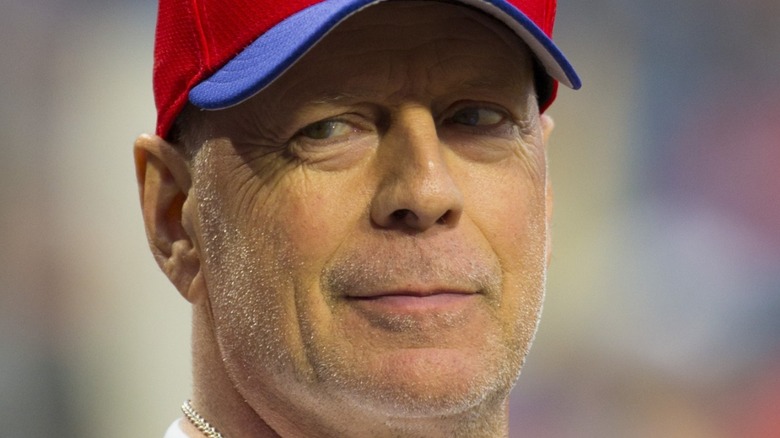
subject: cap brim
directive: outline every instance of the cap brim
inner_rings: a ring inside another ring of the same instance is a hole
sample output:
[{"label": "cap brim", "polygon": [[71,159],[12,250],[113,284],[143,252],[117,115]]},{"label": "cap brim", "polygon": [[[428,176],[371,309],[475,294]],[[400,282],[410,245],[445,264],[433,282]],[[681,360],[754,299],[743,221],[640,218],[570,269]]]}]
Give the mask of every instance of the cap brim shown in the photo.
[{"label": "cap brim", "polygon": [[[262,35],[212,75],[193,88],[189,94],[190,102],[201,109],[216,110],[234,106],[252,97],[288,69],[329,32],[348,17],[366,7],[384,0],[328,0],[309,7],[289,17]],[[578,89],[581,85],[580,80],[572,66],[557,47],[534,22],[512,5],[502,0],[461,0],[460,3],[479,9],[501,21],[511,29],[528,45],[548,74],[554,79],[571,88]]]}]

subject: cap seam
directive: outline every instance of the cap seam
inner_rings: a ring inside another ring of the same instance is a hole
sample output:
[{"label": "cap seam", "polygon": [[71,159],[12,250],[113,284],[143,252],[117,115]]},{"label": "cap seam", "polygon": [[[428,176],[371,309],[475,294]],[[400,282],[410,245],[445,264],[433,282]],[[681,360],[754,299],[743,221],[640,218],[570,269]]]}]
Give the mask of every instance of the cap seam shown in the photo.
[{"label": "cap seam", "polygon": [[201,47],[201,52],[203,55],[204,59],[201,59],[201,71],[211,65],[210,50],[203,23],[203,18],[200,16],[206,12],[200,10],[198,0],[192,0],[193,11],[195,20],[196,30]]},{"label": "cap seam", "polygon": [[547,15],[544,19],[546,23],[549,27],[549,35],[551,40],[554,34],[554,30],[555,18],[557,14],[557,1],[554,0],[549,3],[549,7],[547,8],[546,15]]}]

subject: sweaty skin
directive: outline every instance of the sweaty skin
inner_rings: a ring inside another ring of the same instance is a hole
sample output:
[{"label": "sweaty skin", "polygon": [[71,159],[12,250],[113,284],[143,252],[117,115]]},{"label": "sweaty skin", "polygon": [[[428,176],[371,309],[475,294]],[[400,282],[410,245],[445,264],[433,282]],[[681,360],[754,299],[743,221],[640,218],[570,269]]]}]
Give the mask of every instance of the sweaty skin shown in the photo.
[{"label": "sweaty skin", "polygon": [[503,436],[507,433],[507,399],[535,333],[544,293],[551,197],[547,189],[545,141],[553,122],[539,115],[533,84],[531,54],[514,34],[482,13],[464,7],[435,2],[389,2],[367,8],[340,25],[279,79],[248,101],[227,110],[193,113],[190,122],[198,125],[189,138],[200,145],[191,159],[157,137],[142,136],[135,145],[147,230],[158,261],[182,294],[194,304],[194,407],[226,436],[370,437]]}]

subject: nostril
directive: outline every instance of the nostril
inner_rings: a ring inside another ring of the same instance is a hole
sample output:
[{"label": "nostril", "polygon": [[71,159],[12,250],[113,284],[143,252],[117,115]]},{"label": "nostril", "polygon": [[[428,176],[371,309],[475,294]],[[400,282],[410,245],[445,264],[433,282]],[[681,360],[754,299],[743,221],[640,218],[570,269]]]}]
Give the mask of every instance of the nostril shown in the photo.
[{"label": "nostril", "polygon": [[[403,224],[410,226],[416,226],[420,224],[420,219],[424,220],[424,218],[419,217],[412,209],[399,209],[394,211],[390,214],[390,218],[394,223]],[[429,224],[434,224],[444,225],[448,224],[453,218],[456,213],[451,210],[449,210]]]},{"label": "nostril", "polygon": [[398,209],[400,210],[395,210],[392,214],[393,219],[397,220],[398,221],[402,221],[406,219],[410,214],[412,214],[411,210],[407,209]]}]

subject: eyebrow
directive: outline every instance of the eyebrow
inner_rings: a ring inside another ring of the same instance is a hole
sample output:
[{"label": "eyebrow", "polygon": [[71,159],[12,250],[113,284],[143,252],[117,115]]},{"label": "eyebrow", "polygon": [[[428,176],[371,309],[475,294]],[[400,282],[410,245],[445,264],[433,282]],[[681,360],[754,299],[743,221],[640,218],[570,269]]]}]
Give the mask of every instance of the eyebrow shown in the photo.
[{"label": "eyebrow", "polygon": [[[488,74],[483,76],[460,79],[450,78],[445,78],[440,82],[445,82],[446,92],[470,92],[489,91],[503,93],[521,92],[526,88],[523,84],[523,75],[492,75]],[[362,87],[358,86],[345,91],[335,91],[327,92],[308,101],[304,104],[315,106],[326,105],[336,105],[359,102],[370,101],[388,91],[380,88]]]},{"label": "eyebrow", "polygon": [[466,90],[523,90],[523,83],[515,76],[505,76],[503,77],[477,78],[463,81],[457,84],[459,89]]},{"label": "eyebrow", "polygon": [[320,96],[315,99],[310,101],[309,103],[315,105],[337,104],[346,101],[360,101],[376,95],[377,93],[366,90],[367,91],[355,92],[341,92],[329,93],[323,96]]},{"label": "eyebrow", "polygon": [[508,88],[519,85],[517,80],[509,80],[507,76],[503,78],[485,78],[471,79],[461,82],[460,85],[466,88]]}]

